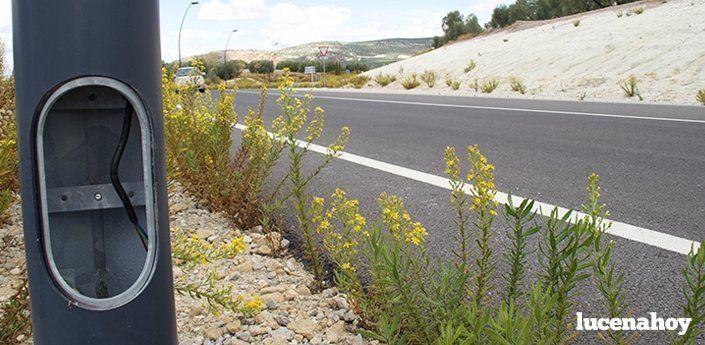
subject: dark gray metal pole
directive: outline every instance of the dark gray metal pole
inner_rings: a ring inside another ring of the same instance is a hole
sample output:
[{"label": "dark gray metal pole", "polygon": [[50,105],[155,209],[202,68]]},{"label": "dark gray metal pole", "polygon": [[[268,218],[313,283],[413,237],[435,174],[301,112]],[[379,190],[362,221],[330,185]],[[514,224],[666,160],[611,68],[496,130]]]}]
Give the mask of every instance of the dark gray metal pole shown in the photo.
[{"label": "dark gray metal pole", "polygon": [[159,15],[158,0],[13,0],[13,31],[22,204],[34,339],[34,344],[177,344],[168,220],[161,89]]}]

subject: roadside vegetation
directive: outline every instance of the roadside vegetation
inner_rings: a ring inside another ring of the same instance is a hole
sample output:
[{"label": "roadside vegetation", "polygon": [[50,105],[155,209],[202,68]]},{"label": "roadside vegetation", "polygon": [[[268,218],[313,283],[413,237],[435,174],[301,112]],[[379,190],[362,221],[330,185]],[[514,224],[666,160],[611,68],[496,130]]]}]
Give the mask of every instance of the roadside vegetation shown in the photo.
[{"label": "roadside vegetation", "polygon": [[438,78],[438,77],[435,71],[429,70],[425,70],[421,75],[421,79],[429,88],[433,88]]},{"label": "roadside vegetation", "polygon": [[705,105],[705,89],[700,89],[696,95],[696,100]]},{"label": "roadside vegetation", "polygon": [[474,70],[477,66],[475,60],[470,60],[470,61],[464,70],[465,73],[468,73]]},{"label": "roadside vegetation", "polygon": [[447,76],[446,79],[446,85],[454,91],[459,89],[461,84],[460,81],[456,80],[449,76]]},{"label": "roadside vegetation", "polygon": [[637,96],[639,100],[643,100],[643,99],[638,89],[638,80],[636,76],[630,75],[627,79],[620,81],[619,85],[622,90],[627,97],[631,98]]},{"label": "roadside vegetation", "polygon": [[516,77],[511,77],[510,80],[510,86],[512,90],[523,95],[527,92],[526,86],[525,85],[522,80]]},{"label": "roadside vegetation", "polygon": [[499,86],[500,82],[498,79],[494,78],[494,79],[487,80],[482,82],[479,86],[480,90],[484,93],[489,94],[493,92]]},{"label": "roadside vegetation", "polygon": [[383,74],[378,74],[374,79],[376,83],[383,87],[385,87],[390,84],[396,81],[396,77],[388,74],[385,74],[381,73]]},{"label": "roadside vegetation", "polygon": [[421,85],[420,84],[419,80],[418,82],[417,74],[413,73],[402,80],[401,83],[404,88],[408,90],[414,89]]}]

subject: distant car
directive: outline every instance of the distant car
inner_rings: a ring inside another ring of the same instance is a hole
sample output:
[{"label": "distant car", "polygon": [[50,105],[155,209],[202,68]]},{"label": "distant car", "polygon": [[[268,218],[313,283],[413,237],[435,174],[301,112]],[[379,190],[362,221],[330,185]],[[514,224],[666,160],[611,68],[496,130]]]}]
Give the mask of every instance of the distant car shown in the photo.
[{"label": "distant car", "polygon": [[175,84],[180,87],[190,86],[196,88],[201,92],[205,92],[206,87],[205,84],[205,80],[203,77],[203,73],[199,73],[197,69],[193,67],[184,67],[178,69],[176,73]]}]

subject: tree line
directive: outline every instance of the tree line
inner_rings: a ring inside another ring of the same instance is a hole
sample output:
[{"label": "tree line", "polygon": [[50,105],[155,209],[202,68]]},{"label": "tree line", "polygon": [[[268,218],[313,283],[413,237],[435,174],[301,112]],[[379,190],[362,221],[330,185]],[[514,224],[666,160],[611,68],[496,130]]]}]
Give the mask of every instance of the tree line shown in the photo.
[{"label": "tree line", "polygon": [[442,21],[443,36],[436,36],[433,40],[433,47],[437,48],[458,39],[462,36],[473,37],[489,29],[503,28],[519,21],[546,20],[575,14],[621,4],[637,1],[638,0],[517,0],[512,5],[499,5],[494,10],[490,22],[485,23],[484,28],[479,24],[475,14],[463,15],[458,10],[449,12]]}]

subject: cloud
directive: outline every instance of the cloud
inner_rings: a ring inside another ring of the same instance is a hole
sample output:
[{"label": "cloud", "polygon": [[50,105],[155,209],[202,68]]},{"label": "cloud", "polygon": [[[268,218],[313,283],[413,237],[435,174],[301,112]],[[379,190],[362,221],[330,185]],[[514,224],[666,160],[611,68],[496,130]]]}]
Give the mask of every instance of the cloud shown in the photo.
[{"label": "cloud", "polygon": [[470,7],[470,13],[474,13],[478,18],[481,25],[491,20],[493,9],[502,4],[508,4],[513,3],[513,1],[507,0],[486,0],[475,4]]},{"label": "cloud", "polygon": [[211,0],[201,5],[198,14],[200,20],[215,21],[242,20],[249,20],[261,18],[267,16],[269,11],[264,0],[232,0],[224,2],[220,0]]},{"label": "cloud", "polygon": [[278,42],[283,45],[289,45],[321,40],[326,40],[341,39],[346,24],[352,15],[352,11],[350,8],[336,5],[320,5],[302,8],[291,2],[280,2],[271,8],[269,19],[264,25],[260,31],[269,41]]},{"label": "cloud", "polygon": [[13,42],[12,43],[11,12],[11,0],[0,0],[0,39],[3,43],[5,56],[0,56],[0,59],[4,59],[5,65],[7,69],[6,73],[10,73],[10,71],[13,67],[12,66],[13,62],[12,55],[13,50],[12,46]]}]

